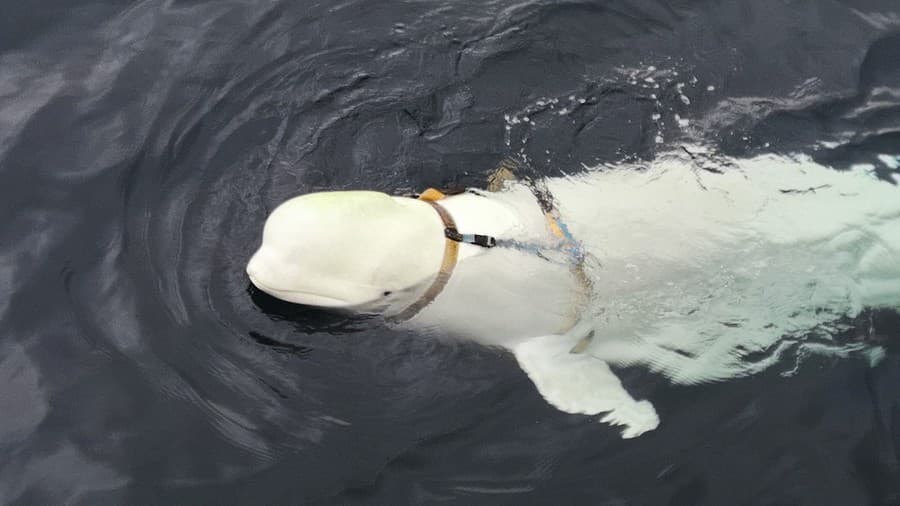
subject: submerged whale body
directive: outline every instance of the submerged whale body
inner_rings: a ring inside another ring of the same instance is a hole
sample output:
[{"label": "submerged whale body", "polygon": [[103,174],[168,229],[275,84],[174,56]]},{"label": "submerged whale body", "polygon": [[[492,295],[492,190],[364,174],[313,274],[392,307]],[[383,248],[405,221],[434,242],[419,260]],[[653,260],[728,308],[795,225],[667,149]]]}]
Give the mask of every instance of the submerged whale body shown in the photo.
[{"label": "submerged whale body", "polygon": [[[687,155],[669,154],[645,166],[602,167],[576,177],[548,179],[541,184],[554,203],[551,213],[528,183],[510,182],[499,192],[472,191],[434,201],[367,192],[323,192],[296,197],[279,206],[266,221],[261,245],[246,267],[251,280],[259,289],[286,301],[353,312],[378,313],[408,328],[439,333],[511,350],[542,396],[565,413],[604,414],[602,420],[622,427],[622,437],[634,437],[657,427],[659,420],[651,402],[632,398],[608,365],[643,365],[682,385],[723,380],[755,373],[775,363],[784,351],[799,346],[845,353],[862,348],[861,343],[821,345],[840,330],[841,322],[868,308],[900,309],[900,188],[877,178],[869,167],[837,172],[802,157],[762,156],[708,169]],[[498,242],[494,245],[472,243],[473,233]]]}]

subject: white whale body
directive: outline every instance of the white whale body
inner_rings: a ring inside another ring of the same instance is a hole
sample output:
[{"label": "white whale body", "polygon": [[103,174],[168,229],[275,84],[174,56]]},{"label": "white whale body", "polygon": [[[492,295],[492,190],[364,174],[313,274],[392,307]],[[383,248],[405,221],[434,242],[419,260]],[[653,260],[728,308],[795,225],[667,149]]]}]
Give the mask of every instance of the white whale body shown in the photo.
[{"label": "white whale body", "polygon": [[[460,243],[454,269],[439,292],[400,325],[426,332],[430,330],[510,350],[547,402],[568,413],[604,414],[602,420],[622,427],[622,437],[634,437],[657,427],[659,419],[650,401],[632,399],[608,365],[644,365],[682,384],[718,381],[754,373],[773,364],[786,349],[801,346],[808,335],[827,338],[839,330],[840,319],[857,315],[865,308],[900,309],[900,188],[877,178],[869,167],[837,172],[802,157],[761,156],[706,170],[686,154],[668,154],[645,166],[629,165],[598,168],[574,177],[548,179],[545,184],[558,209],[559,220],[584,254],[576,260],[549,230],[547,219],[528,185],[510,182],[500,193],[472,192],[450,196],[437,202],[452,218],[459,232],[489,235],[501,242],[494,248]],[[440,274],[446,251],[445,224],[430,202],[373,192],[327,192],[299,196],[280,205],[266,221],[261,246],[246,266],[249,277],[258,288],[278,298],[297,303],[349,311],[384,314],[389,320],[423,299]],[[844,354],[863,345],[835,343],[831,350]]]}]

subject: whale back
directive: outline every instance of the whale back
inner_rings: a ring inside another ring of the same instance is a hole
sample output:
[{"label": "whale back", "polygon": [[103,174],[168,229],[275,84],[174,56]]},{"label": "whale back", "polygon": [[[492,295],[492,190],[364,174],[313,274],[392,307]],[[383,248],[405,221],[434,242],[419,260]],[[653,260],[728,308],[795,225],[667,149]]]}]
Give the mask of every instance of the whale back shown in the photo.
[{"label": "whale back", "polygon": [[[699,383],[749,374],[773,365],[786,350],[810,350],[817,346],[807,336],[829,340],[840,331],[843,319],[856,317],[864,308],[900,309],[900,187],[879,179],[869,167],[840,171],[819,165],[807,158],[770,155],[735,161],[714,171],[700,169],[692,160],[682,156],[664,157],[645,167],[626,166],[600,169],[580,177],[548,182],[574,234],[599,258],[598,267],[592,270],[593,294],[589,314],[603,339],[595,339],[587,352],[606,361],[627,365],[645,363],[679,383]],[[842,354],[860,348],[859,343],[833,343],[830,348]]]}]

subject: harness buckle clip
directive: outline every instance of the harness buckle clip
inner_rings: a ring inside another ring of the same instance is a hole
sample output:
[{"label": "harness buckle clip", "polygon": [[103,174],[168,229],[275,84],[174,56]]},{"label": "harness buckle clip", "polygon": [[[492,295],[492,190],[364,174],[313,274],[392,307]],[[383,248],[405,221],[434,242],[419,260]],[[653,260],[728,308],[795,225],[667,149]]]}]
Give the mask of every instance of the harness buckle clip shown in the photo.
[{"label": "harness buckle clip", "polygon": [[497,241],[494,237],[480,234],[462,234],[456,228],[447,227],[444,231],[446,239],[461,243],[471,244],[486,248],[491,248],[495,246]]},{"label": "harness buckle clip", "polygon": [[496,244],[496,240],[494,237],[490,236],[475,234],[474,237],[473,244],[483,247],[488,248],[493,248]]}]

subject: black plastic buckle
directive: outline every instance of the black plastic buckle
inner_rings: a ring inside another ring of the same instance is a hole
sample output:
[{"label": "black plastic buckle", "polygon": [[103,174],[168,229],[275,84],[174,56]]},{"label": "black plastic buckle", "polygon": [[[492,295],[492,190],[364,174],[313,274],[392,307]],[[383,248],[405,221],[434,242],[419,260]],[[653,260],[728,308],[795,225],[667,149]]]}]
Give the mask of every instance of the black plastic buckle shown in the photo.
[{"label": "black plastic buckle", "polygon": [[496,244],[496,239],[493,237],[484,235],[474,234],[474,239],[473,244],[483,247],[488,248],[493,248]]},{"label": "black plastic buckle", "polygon": [[447,239],[457,242],[477,245],[481,247],[490,248],[494,247],[496,244],[496,239],[491,236],[476,234],[461,234],[456,228],[447,227],[444,232]]}]

